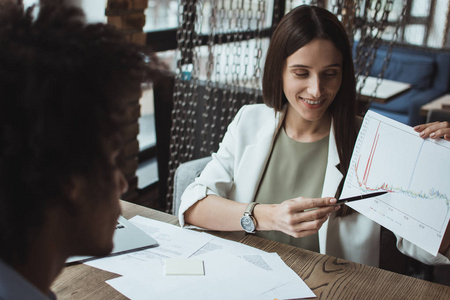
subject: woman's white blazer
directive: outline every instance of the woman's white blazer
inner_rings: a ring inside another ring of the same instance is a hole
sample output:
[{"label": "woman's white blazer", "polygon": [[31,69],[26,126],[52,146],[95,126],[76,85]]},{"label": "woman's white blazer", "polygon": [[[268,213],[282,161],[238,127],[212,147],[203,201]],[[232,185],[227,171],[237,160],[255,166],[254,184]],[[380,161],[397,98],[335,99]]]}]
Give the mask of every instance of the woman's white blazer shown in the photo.
[{"label": "woman's white blazer", "polygon": [[[285,112],[277,113],[272,109],[263,104],[255,104],[242,107],[230,124],[217,152],[212,155],[212,160],[207,165],[199,177],[187,187],[181,198],[179,213],[180,226],[185,226],[184,212],[195,203],[210,194],[244,203],[248,203],[254,201],[255,194],[270,154],[277,131],[282,122]],[[375,266],[379,266],[380,238],[380,225],[355,211],[352,215],[341,217],[332,216],[322,226],[318,233],[320,252],[329,255],[364,264]],[[322,197],[334,197],[339,184],[343,178],[343,174],[338,170],[339,160],[333,130],[331,126],[329,138],[328,160],[322,193]],[[428,264],[450,264],[449,253],[445,256],[440,254],[435,257],[398,236],[397,237],[397,248],[403,253]]]}]

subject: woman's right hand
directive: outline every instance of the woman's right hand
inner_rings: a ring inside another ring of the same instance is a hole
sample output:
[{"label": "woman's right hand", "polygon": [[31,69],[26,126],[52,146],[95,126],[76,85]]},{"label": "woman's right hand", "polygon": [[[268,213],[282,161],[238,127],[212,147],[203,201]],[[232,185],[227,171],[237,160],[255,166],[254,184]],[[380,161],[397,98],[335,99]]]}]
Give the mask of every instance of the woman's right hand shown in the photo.
[{"label": "woman's right hand", "polygon": [[330,206],[336,203],[336,199],[332,197],[318,198],[310,198],[301,197],[285,201],[280,204],[259,205],[255,206],[254,212],[254,216],[257,222],[257,230],[276,230],[297,238],[307,236],[317,232],[328,218],[331,213],[339,209],[340,205]]}]

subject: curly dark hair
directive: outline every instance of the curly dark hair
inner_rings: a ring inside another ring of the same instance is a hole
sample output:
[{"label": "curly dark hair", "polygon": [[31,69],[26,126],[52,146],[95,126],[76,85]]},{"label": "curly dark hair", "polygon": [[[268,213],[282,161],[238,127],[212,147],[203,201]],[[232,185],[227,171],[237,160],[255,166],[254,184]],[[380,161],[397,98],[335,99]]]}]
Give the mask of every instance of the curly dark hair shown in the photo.
[{"label": "curly dark hair", "polygon": [[141,83],[156,76],[156,70],[149,66],[146,54],[136,45],[131,45],[114,27],[103,24],[85,24],[83,12],[77,8],[45,5],[40,7],[37,16],[33,15],[37,8],[24,9],[22,4],[2,3],[0,7],[0,221],[0,258],[8,262],[25,257],[30,233],[43,223],[45,209],[64,198],[63,185],[67,183],[71,175],[77,174],[98,179],[101,168],[112,168],[104,143],[114,141],[119,148],[121,131],[125,124],[125,108],[127,100],[140,98]]}]

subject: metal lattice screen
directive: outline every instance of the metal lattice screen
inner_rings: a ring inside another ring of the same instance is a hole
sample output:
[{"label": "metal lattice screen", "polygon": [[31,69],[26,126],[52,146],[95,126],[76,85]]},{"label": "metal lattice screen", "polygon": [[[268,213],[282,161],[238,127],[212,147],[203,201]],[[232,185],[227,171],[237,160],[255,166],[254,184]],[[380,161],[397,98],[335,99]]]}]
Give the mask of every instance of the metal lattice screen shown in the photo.
[{"label": "metal lattice screen", "polygon": [[[171,134],[167,205],[167,212],[171,211],[173,192],[173,177],[179,164],[194,159],[207,156],[216,151],[228,125],[240,107],[245,104],[261,102],[261,80],[263,64],[271,33],[282,15],[301,4],[310,4],[325,7],[331,11],[344,23],[352,43],[357,40],[355,60],[355,76],[362,79],[362,87],[374,60],[376,52],[383,38],[389,47],[378,79],[382,79],[384,71],[389,63],[392,47],[397,43],[406,41],[406,21],[410,22],[414,4],[418,0],[354,0],[316,1],[244,0],[240,1],[226,0],[182,0],[179,7],[179,28],[177,33],[178,49]],[[448,7],[448,0],[429,0],[428,10],[436,9],[436,1],[446,1]]]},{"label": "metal lattice screen", "polygon": [[260,101],[261,97],[260,87],[263,53],[268,45],[269,39],[263,36],[263,30],[271,26],[273,7],[269,7],[268,1],[249,0],[245,1],[224,1],[184,1],[180,8],[180,22],[182,26],[178,31],[177,75],[175,81],[174,102],[171,135],[167,206],[170,212],[172,195],[173,177],[177,166],[181,163],[197,158],[207,156],[216,151],[229,123],[242,105]]}]

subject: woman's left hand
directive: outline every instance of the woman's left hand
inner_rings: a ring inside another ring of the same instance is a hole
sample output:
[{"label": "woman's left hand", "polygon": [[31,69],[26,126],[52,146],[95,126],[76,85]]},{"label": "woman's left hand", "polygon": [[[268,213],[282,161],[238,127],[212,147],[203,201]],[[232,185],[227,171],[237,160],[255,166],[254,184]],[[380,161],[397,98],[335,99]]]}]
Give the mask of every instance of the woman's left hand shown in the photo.
[{"label": "woman's left hand", "polygon": [[420,137],[425,138],[429,137],[433,139],[443,138],[444,139],[448,141],[450,141],[450,123],[445,121],[443,122],[438,122],[428,123],[420,125],[415,126],[414,129],[415,131],[420,133]]}]

